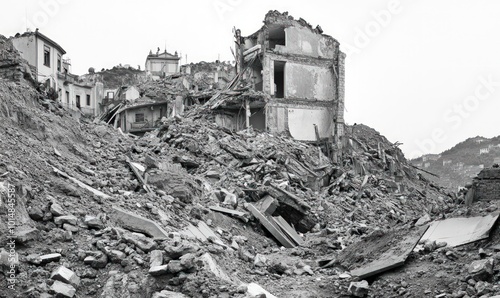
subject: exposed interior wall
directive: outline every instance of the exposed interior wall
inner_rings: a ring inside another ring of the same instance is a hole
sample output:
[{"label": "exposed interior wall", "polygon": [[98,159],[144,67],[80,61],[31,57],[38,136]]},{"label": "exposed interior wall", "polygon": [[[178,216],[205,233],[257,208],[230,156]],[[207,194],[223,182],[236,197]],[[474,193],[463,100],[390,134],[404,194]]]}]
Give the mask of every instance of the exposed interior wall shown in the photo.
[{"label": "exposed interior wall", "polygon": [[316,141],[316,135],[314,125],[317,125],[320,138],[326,138],[332,136],[333,132],[333,117],[331,109],[318,107],[312,107],[300,106],[294,107],[290,106],[287,110],[288,118],[288,127],[290,134],[294,139],[306,141]]},{"label": "exposed interior wall", "polygon": [[274,50],[279,53],[286,54],[305,55],[317,58],[327,58],[332,59],[334,56],[334,43],[333,39],[314,33],[310,29],[301,27],[292,26],[284,29],[286,38],[285,46],[277,45]]},{"label": "exposed interior wall", "polygon": [[220,110],[218,114],[216,114],[215,121],[218,126],[224,127],[233,131],[238,131],[244,129],[246,124],[245,112],[242,108],[242,110]]},{"label": "exposed interior wall", "polygon": [[333,101],[335,93],[335,83],[333,71],[330,67],[323,67],[287,62],[285,70],[285,79],[286,89],[285,98],[326,101]]},{"label": "exposed interior wall", "polygon": [[271,102],[266,107],[266,126],[270,133],[289,133],[294,139],[305,141],[316,141],[316,136],[314,124],[316,124],[321,138],[326,138],[333,135],[333,109],[326,107],[313,106],[304,104]]},{"label": "exposed interior wall", "polygon": [[286,108],[282,106],[278,106],[270,103],[266,107],[266,122],[267,130],[271,133],[280,133],[286,131],[287,127],[286,122],[287,124],[287,117]]}]

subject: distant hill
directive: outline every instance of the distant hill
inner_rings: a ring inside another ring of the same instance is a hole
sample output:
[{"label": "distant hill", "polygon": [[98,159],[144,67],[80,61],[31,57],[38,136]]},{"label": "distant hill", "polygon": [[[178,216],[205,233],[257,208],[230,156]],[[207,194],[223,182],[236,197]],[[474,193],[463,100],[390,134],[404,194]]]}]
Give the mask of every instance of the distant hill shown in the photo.
[{"label": "distant hill", "polygon": [[428,154],[410,161],[413,165],[440,176],[440,179],[427,174],[423,175],[428,179],[439,182],[439,184],[452,190],[456,191],[458,187],[463,186],[471,182],[472,178],[476,176],[484,167],[490,167],[495,163],[500,163],[500,135],[490,139],[478,136],[473,138],[470,138],[439,154]]}]

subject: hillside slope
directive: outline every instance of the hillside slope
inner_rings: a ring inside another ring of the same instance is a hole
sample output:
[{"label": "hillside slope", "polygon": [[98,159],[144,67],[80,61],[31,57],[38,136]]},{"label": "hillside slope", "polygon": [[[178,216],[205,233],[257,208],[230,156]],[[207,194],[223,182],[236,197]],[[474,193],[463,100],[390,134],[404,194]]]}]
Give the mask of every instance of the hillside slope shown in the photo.
[{"label": "hillside slope", "polygon": [[488,139],[489,138],[479,137],[470,138],[456,145],[452,148],[437,155],[433,154],[425,155],[419,158],[411,160],[411,163],[421,168],[440,176],[439,178],[430,175],[424,174],[426,178],[436,182],[445,187],[456,192],[459,187],[463,187],[471,182],[472,178],[476,176],[484,167],[490,167],[495,163],[500,163],[500,136]]}]

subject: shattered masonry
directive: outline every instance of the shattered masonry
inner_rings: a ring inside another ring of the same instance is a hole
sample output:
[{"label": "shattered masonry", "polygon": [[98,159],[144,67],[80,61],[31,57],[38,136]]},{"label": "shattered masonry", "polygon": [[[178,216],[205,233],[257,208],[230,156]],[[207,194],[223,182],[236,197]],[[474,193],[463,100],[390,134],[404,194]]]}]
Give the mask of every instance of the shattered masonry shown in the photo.
[{"label": "shattered masonry", "polygon": [[[339,42],[330,36],[323,34],[319,26],[314,28],[302,19],[296,20],[285,12],[270,11],[265,18],[263,27],[252,35],[245,37],[240,36],[240,31],[236,30],[238,74],[243,73],[243,80],[249,82],[253,90],[265,94],[258,100],[250,100],[249,105],[250,110],[249,123],[254,129],[267,130],[272,133],[286,132],[296,140],[315,141],[319,138],[343,137],[344,86],[345,74],[344,66],[345,54],[340,51]],[[227,127],[243,128],[245,115],[237,110],[241,107],[241,101],[234,104],[225,104],[217,120],[221,124]],[[228,113],[232,109],[237,111]]]}]

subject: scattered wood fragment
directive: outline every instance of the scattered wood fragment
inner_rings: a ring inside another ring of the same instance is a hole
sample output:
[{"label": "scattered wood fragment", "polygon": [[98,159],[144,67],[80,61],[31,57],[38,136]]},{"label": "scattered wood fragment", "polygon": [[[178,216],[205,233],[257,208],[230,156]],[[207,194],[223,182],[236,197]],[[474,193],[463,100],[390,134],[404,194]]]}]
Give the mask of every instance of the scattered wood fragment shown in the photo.
[{"label": "scattered wood fragment", "polygon": [[98,190],[93,188],[82,182],[77,179],[70,176],[64,172],[52,166],[53,170],[56,174],[58,174],[63,177],[72,181],[79,186],[93,193],[93,194],[106,199],[111,198],[110,196]]},{"label": "scattered wood fragment", "polygon": [[247,213],[234,210],[218,206],[212,206],[208,209],[222,213],[230,215],[239,219],[246,223],[247,221],[248,223]]}]

